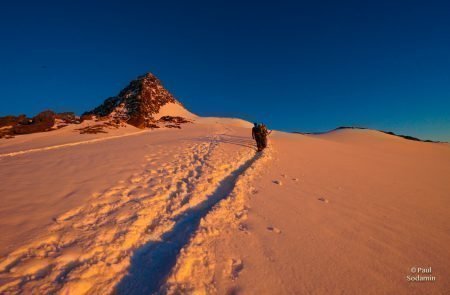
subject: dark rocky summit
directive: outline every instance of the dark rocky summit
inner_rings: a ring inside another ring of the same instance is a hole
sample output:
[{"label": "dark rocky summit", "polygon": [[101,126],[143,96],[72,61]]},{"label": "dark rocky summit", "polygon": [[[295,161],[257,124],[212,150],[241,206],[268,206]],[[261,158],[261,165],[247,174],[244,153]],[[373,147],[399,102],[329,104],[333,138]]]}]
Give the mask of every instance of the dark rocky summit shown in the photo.
[{"label": "dark rocky summit", "polygon": [[161,107],[168,103],[180,103],[173,97],[171,93],[164,88],[159,80],[150,72],[145,75],[141,76],[134,80],[116,96],[107,99],[99,106],[90,111],[83,114],[82,118],[94,115],[98,117],[103,117],[110,116],[111,118],[120,120],[139,128],[144,128],[153,126],[156,121],[153,116],[158,113]]}]

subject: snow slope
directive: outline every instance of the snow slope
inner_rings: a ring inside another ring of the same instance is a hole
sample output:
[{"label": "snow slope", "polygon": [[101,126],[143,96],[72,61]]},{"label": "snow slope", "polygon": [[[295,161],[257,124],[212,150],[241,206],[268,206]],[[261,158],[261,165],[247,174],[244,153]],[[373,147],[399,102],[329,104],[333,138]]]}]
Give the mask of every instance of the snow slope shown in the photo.
[{"label": "snow slope", "polygon": [[[269,159],[255,175],[243,175],[234,192],[235,200],[224,201],[202,222],[202,226],[182,252],[169,278],[161,290],[170,294],[188,293],[205,294],[444,294],[450,290],[449,274],[450,213],[450,148],[448,144],[434,144],[410,141],[372,130],[342,130],[317,136],[276,133],[271,137],[271,148],[264,156]],[[437,279],[433,282],[407,282],[406,275],[418,275],[411,272],[412,267],[432,268],[432,274]]]},{"label": "snow slope", "polygon": [[31,150],[50,149],[58,148],[60,146],[64,146],[73,145],[106,140],[113,138],[131,135],[150,131],[148,130],[143,130],[127,124],[120,128],[106,128],[106,133],[88,134],[81,134],[77,129],[84,128],[90,126],[95,126],[100,124],[103,122],[95,122],[90,120],[86,120],[80,124],[72,124],[57,130],[46,132],[42,132],[24,135],[20,135],[13,138],[0,140],[0,158],[7,156],[30,152]]},{"label": "snow slope", "polygon": [[[0,190],[4,203],[1,209],[0,228],[3,234],[0,241],[1,256],[0,267],[0,292],[25,293],[31,292],[44,293],[80,294],[87,292],[94,294],[108,294],[127,272],[134,251],[164,239],[164,235],[173,232],[177,224],[185,219],[203,217],[214,204],[227,195],[224,187],[231,184],[232,180],[229,175],[242,170],[255,156],[252,142],[248,137],[249,129],[221,124],[218,118],[216,124],[187,124],[180,130],[167,129],[152,131],[136,132],[91,139],[87,141],[76,141],[68,134],[65,142],[58,141],[58,145],[42,147],[43,141],[24,140],[18,144],[5,147],[9,155],[0,158],[2,183]],[[21,153],[23,147],[34,151]],[[172,254],[174,260],[177,253]]]},{"label": "snow slope", "polygon": [[179,116],[187,119],[190,120],[198,118],[198,116],[190,112],[181,105],[182,104],[176,103],[167,103],[160,108],[158,113],[154,115],[154,119],[157,120],[164,116]]},{"label": "snow slope", "polygon": [[[117,294],[187,293],[204,294],[382,294],[442,294],[450,289],[447,246],[450,242],[449,200],[450,148],[448,144],[414,142],[369,130],[342,130],[327,134],[307,136],[274,132],[270,139],[270,148],[257,155],[250,134],[250,123],[237,119],[192,117],[196,123],[183,125],[181,129],[140,130],[130,126],[113,130],[107,134],[80,135],[65,128],[54,132],[27,135],[0,142],[0,195],[3,199],[0,212],[0,293]],[[437,282],[408,283],[405,279],[411,267],[431,266]]]}]

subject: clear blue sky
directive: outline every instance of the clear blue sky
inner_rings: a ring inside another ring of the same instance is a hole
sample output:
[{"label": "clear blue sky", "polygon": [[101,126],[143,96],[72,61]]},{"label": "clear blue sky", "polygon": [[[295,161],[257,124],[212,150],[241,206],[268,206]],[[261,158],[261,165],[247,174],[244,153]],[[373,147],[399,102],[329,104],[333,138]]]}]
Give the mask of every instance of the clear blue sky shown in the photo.
[{"label": "clear blue sky", "polygon": [[31,116],[44,109],[81,113],[101,103],[106,98],[117,94],[131,79],[146,72],[154,72],[169,90],[192,111],[200,115],[235,116],[252,121],[264,121],[272,128],[290,131],[322,131],[342,125],[355,125],[381,129],[432,139],[450,140],[450,1],[444,1],[272,1],[123,1],[10,1],[3,3],[0,12],[0,115],[24,113]]}]

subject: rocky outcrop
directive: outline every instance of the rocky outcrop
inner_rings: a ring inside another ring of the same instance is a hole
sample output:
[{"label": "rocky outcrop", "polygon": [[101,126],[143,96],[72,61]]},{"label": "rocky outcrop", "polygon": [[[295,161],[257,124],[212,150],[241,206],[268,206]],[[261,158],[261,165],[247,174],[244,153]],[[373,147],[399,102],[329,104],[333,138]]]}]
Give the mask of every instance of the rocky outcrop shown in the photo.
[{"label": "rocky outcrop", "polygon": [[21,115],[17,116],[8,116],[0,117],[0,128],[5,127],[12,127],[18,124],[26,122],[28,120],[25,115]]},{"label": "rocky outcrop", "polygon": [[24,123],[18,124],[13,127],[13,134],[27,134],[31,133],[42,132],[51,130],[55,123],[56,115],[53,111],[48,110],[40,113],[31,119]]},{"label": "rocky outcrop", "polygon": [[24,115],[16,116],[10,116],[0,117],[0,137],[10,138],[18,135],[49,131],[61,128],[70,124],[79,124],[81,119],[71,112],[61,113],[56,113],[50,110],[46,110],[38,114],[32,118],[28,118]]},{"label": "rocky outcrop", "polygon": [[57,113],[55,119],[58,119],[68,124],[79,124],[81,121],[80,117],[76,116],[75,113],[71,112],[64,112],[62,113]]},{"label": "rocky outcrop", "polygon": [[168,103],[175,103],[180,104],[169,91],[164,88],[159,80],[150,72],[145,75],[141,76],[134,80],[116,96],[107,99],[99,106],[90,111],[83,114],[81,118],[94,115],[98,117],[109,117],[113,119],[122,121],[139,128],[152,128],[157,120],[154,117],[159,111],[162,106]]},{"label": "rocky outcrop", "polygon": [[162,123],[164,127],[169,128],[176,128],[181,129],[181,124],[189,123],[193,123],[192,122],[182,117],[178,116],[163,116],[157,120],[157,123]]},{"label": "rocky outcrop", "polygon": [[186,123],[190,123],[192,122],[182,117],[178,116],[162,116],[158,121],[159,122],[168,123],[181,124]]}]

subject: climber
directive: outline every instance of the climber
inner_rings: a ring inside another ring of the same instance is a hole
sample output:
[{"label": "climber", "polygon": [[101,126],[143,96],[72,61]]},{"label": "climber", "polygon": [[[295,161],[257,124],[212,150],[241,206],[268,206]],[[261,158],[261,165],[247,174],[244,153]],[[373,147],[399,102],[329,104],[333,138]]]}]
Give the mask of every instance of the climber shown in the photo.
[{"label": "climber", "polygon": [[252,137],[256,142],[258,152],[262,150],[262,143],[261,130],[260,125],[258,125],[255,121],[254,126],[252,129]]}]

